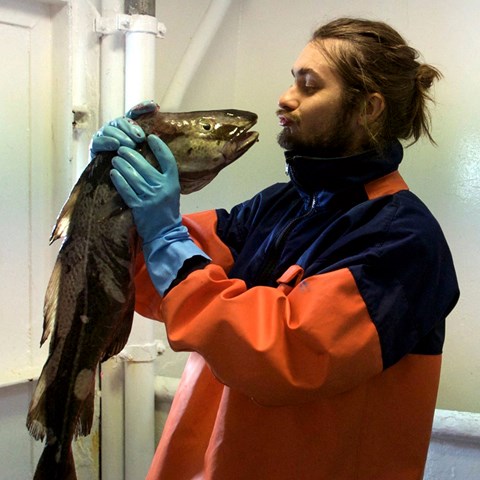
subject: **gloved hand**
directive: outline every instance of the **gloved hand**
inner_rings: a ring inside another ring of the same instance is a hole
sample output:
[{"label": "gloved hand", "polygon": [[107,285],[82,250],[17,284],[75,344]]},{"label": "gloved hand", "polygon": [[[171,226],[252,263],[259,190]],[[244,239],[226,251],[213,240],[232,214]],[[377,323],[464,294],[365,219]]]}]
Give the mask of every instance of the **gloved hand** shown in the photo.
[{"label": "gloved hand", "polygon": [[123,146],[119,148],[118,153],[112,160],[113,168],[111,172],[111,179],[124,201],[132,210],[137,229],[145,244],[164,234],[169,230],[181,224],[180,209],[180,187],[177,166],[173,155],[167,145],[155,135],[150,135],[147,141],[160,166],[160,172],[155,168],[138,152],[130,148]]},{"label": "gloved hand", "polygon": [[138,231],[143,240],[143,251],[148,271],[152,281],[158,292],[163,295],[177,278],[179,272],[186,263],[195,257],[199,257],[200,261],[195,264],[202,267],[211,260],[202,250],[197,247],[190,237],[187,229],[181,222],[179,206],[180,187],[177,166],[173,155],[166,144],[154,135],[150,135],[147,141],[161,168],[161,173],[157,170],[138,152],[127,147],[120,147],[117,156],[112,159],[113,168],[110,175],[113,183],[127,205],[131,208]]},{"label": "gloved hand", "polygon": [[119,117],[107,123],[100,128],[93,137],[90,146],[90,160],[94,159],[97,153],[107,151],[117,151],[122,146],[131,148],[135,148],[137,144],[145,141],[145,134],[143,130],[134,120],[143,114],[153,112],[157,107],[156,103],[152,100],[148,100],[137,105],[128,111],[124,117]]}]

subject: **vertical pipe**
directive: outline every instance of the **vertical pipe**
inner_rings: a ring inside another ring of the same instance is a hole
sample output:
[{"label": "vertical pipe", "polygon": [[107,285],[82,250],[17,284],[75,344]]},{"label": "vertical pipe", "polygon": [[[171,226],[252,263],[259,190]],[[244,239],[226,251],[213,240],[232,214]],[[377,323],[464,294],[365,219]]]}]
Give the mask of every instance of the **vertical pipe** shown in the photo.
[{"label": "vertical pipe", "polygon": [[124,365],[122,361],[113,357],[101,365],[101,454],[100,452],[101,464],[102,480],[124,480],[124,438],[125,434],[124,421]]},{"label": "vertical pipe", "polygon": [[[122,362],[116,359],[111,359],[101,365],[101,464],[102,480],[124,480],[124,402],[123,379],[124,366]],[[100,125],[122,114],[124,110],[125,35],[117,30],[101,37],[100,46]],[[124,13],[124,0],[102,0],[101,11],[102,18],[114,18],[118,15]]]},{"label": "vertical pipe", "polygon": [[137,32],[132,31],[126,33],[126,51],[125,74],[125,109],[127,110],[140,101],[153,99],[155,94],[155,53],[156,37],[153,33]]},{"label": "vertical pipe", "polygon": [[[125,109],[127,110],[141,101],[153,99],[155,94],[155,47],[156,39],[155,35],[150,32],[134,31],[128,31],[126,35],[125,89]],[[125,10],[127,14],[134,15],[147,15],[155,17],[155,0],[125,0]]]},{"label": "vertical pipe", "polygon": [[[145,478],[154,454],[155,446],[155,419],[154,362],[155,354],[150,354],[148,346],[138,346],[138,349],[143,349],[146,356],[142,361],[141,354],[132,346],[125,349],[128,354],[133,353],[133,357],[124,363],[125,375],[125,479]],[[150,350],[155,350],[153,343]]]},{"label": "vertical pipe", "polygon": [[[125,87],[124,82],[125,60],[125,38],[123,33],[117,31],[101,37],[101,81],[100,88],[101,92],[100,99],[100,121],[102,124],[122,114],[123,114],[124,106]],[[124,4],[123,0],[102,0],[102,17],[107,18],[114,18],[115,16],[124,12]]]},{"label": "vertical pipe", "polygon": [[[138,318],[134,322],[125,357],[132,356],[125,364],[125,479],[145,478],[154,453],[155,424],[154,385],[154,360],[156,352],[154,337],[153,322]],[[155,88],[155,53],[156,35],[151,32],[129,30],[126,34],[125,81],[125,110],[129,109],[140,101],[154,98]],[[125,6],[126,12],[136,14],[141,15],[147,13],[151,16],[155,16],[155,0],[143,1],[143,10],[138,11],[138,2],[127,0]]]}]

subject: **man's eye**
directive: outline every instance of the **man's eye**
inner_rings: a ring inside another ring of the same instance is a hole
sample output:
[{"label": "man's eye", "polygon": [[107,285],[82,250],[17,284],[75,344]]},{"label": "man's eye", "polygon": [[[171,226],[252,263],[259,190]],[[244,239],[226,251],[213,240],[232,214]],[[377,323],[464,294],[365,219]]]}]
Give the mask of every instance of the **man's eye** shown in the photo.
[{"label": "man's eye", "polygon": [[303,89],[305,92],[311,94],[317,92],[319,89],[318,85],[310,84],[304,84]]}]

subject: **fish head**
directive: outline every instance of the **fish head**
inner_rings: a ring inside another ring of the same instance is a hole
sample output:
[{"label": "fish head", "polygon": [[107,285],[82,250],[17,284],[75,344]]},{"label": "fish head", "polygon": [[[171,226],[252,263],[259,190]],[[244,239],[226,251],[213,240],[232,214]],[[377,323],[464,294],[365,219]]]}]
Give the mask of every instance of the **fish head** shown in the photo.
[{"label": "fish head", "polygon": [[149,116],[148,123],[143,124],[142,117],[136,120],[146,132],[158,135],[170,148],[177,162],[182,193],[187,194],[197,191],[205,186],[225,167],[229,165],[246,152],[258,139],[258,132],[248,130],[257,122],[257,114],[248,111],[236,110],[221,110],[182,112],[176,113],[162,112],[158,110]]}]

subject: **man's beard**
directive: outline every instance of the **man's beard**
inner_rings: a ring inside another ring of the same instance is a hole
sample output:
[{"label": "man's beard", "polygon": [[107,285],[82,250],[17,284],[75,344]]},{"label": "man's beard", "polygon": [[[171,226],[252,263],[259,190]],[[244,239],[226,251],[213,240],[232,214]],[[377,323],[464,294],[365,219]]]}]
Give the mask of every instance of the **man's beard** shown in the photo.
[{"label": "man's beard", "polygon": [[283,128],[277,138],[279,145],[286,150],[293,150],[303,155],[327,158],[340,157],[346,156],[351,154],[353,149],[354,136],[349,121],[351,117],[348,113],[344,113],[337,117],[325,131],[311,136],[307,139],[302,138],[297,132],[295,126],[295,121],[293,132],[287,127]]}]

